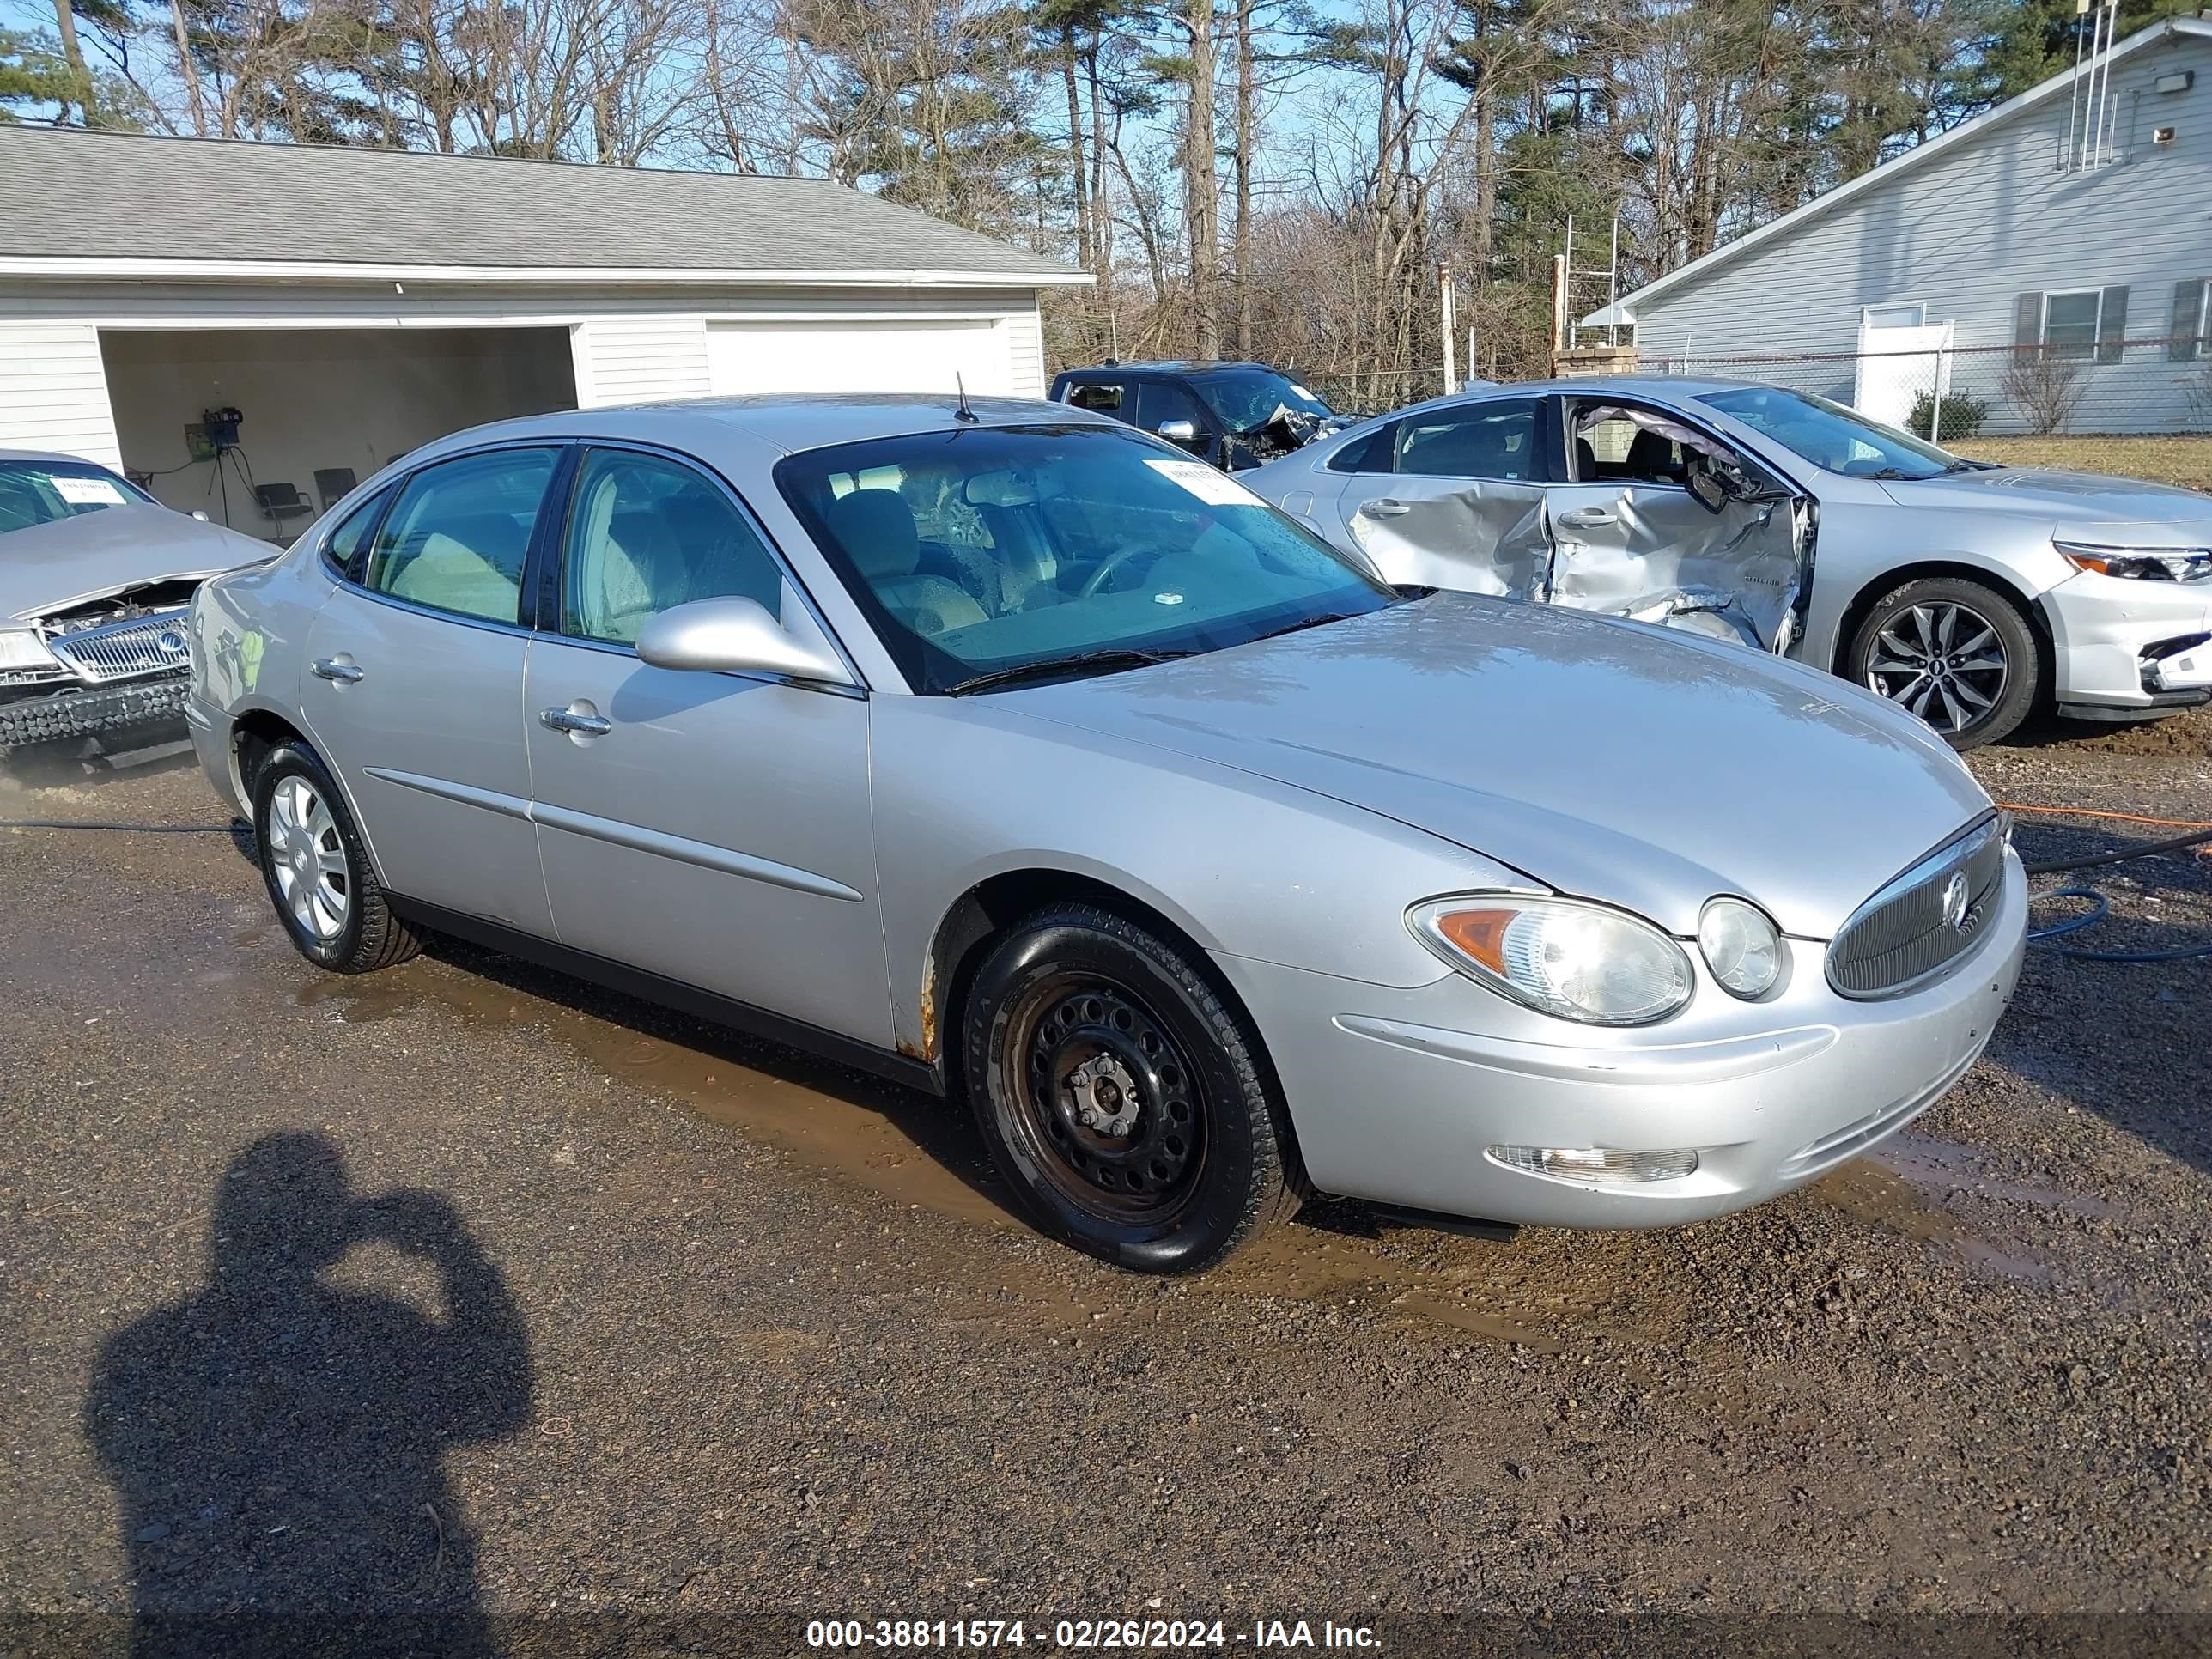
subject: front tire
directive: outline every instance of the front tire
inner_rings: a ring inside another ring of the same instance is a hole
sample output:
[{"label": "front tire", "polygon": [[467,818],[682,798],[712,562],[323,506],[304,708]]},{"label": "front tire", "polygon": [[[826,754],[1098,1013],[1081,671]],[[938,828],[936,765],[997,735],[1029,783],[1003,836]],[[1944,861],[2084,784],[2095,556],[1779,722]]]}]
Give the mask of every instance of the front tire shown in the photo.
[{"label": "front tire", "polygon": [[969,1101],[996,1165],[1042,1231],[1083,1251],[1134,1271],[1187,1274],[1213,1266],[1273,1222],[1295,1212],[1294,1152],[1263,1074],[1257,1039],[1180,951],[1127,919],[1091,905],[1070,905],[1042,911],[1016,926],[991,949],[967,997],[962,1052]]},{"label": "front tire", "polygon": [[264,884],[290,939],[307,959],[331,972],[356,975],[394,965],[416,954],[421,944],[414,931],[392,914],[343,797],[316,752],[303,744],[288,741],[269,752],[254,779],[254,832]]},{"label": "front tire", "polygon": [[1881,597],[1851,641],[1846,675],[1923,719],[1956,750],[1969,750],[2009,736],[2039,704],[2046,675],[2042,647],[2027,618],[2010,598],[1980,582],[1944,576],[1910,581]]}]

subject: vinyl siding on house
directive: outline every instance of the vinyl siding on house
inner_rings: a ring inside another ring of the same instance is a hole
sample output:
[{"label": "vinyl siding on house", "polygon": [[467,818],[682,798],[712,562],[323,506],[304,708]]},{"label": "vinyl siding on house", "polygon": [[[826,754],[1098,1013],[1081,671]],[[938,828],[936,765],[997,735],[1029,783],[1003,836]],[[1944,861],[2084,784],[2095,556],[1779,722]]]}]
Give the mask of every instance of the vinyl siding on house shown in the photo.
[{"label": "vinyl siding on house", "polygon": [[[1959,141],[1893,176],[1656,295],[1627,297],[1642,366],[1777,381],[1850,401],[1863,307],[1920,302],[1929,324],[1954,323],[1952,388],[1992,401],[1991,431],[2019,427],[1997,385],[2012,360],[2017,297],[2024,293],[2126,287],[2126,346],[2118,363],[2083,362],[2083,396],[2069,430],[2115,432],[2203,428],[2199,384],[2212,373],[2203,362],[2170,362],[2166,348],[2177,283],[2212,276],[2212,40],[2185,33],[2150,43],[2112,64],[2114,163],[2082,173],[2060,170],[2070,127],[2068,88]],[[2159,94],[2157,78],[2194,70],[2188,91]],[[1802,354],[1826,362],[1727,362]],[[2154,130],[2169,127],[2172,142],[2154,143]]]},{"label": "vinyl siding on house", "polygon": [[85,323],[20,322],[0,316],[0,447],[59,451],[116,468],[122,465],[97,329]]}]

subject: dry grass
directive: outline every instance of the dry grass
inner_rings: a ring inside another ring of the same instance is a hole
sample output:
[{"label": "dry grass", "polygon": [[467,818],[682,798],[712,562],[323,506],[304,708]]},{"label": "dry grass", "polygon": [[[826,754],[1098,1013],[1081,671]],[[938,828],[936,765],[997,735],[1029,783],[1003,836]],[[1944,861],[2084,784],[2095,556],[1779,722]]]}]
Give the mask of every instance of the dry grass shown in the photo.
[{"label": "dry grass", "polygon": [[2045,466],[2114,475],[2212,491],[2212,436],[2145,436],[1981,437],[1948,441],[1945,447],[1961,455],[2012,465]]}]

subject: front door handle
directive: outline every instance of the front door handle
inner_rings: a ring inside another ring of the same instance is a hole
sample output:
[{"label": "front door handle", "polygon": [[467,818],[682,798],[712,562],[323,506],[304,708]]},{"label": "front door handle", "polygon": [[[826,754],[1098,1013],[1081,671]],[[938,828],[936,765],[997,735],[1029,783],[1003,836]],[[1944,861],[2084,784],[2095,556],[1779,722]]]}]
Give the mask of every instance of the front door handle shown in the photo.
[{"label": "front door handle", "polygon": [[1593,528],[1610,526],[1617,522],[1616,514],[1610,509],[1593,507],[1572,510],[1560,514],[1557,521],[1563,526],[1577,528]]},{"label": "front door handle", "polygon": [[1369,501],[1358,510],[1368,517],[1390,517],[1402,515],[1410,511],[1410,504],[1386,498]]},{"label": "front door handle", "polygon": [[364,670],[349,659],[341,657],[315,660],[312,665],[312,671],[316,676],[335,683],[351,684],[361,682],[365,677]]},{"label": "front door handle", "polygon": [[580,713],[571,708],[556,708],[543,710],[539,717],[542,724],[552,730],[580,737],[596,737],[604,735],[611,731],[611,720],[594,714]]}]

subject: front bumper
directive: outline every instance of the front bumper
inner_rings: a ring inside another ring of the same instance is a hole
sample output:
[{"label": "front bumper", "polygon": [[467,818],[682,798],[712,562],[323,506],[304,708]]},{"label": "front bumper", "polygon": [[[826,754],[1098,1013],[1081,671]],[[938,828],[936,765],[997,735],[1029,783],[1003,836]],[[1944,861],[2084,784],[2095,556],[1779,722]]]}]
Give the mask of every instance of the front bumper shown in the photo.
[{"label": "front bumper", "polygon": [[2175,648],[2173,643],[2212,634],[2212,592],[2206,584],[2154,582],[2083,572],[2045,592],[2039,603],[2055,647],[2055,700],[2067,713],[2154,714],[2212,700],[2212,646]]},{"label": "front bumper", "polygon": [[[1784,1193],[1875,1145],[1941,1098],[1980,1054],[2015,985],[2025,943],[2027,885],[2018,858],[2008,852],[2002,900],[1980,939],[1945,979],[1889,1001],[1848,1001],[1826,986],[1820,944],[1791,940],[1790,981],[1769,1002],[1736,1003],[1704,977],[1688,1012],[1656,1028],[1613,1032],[1544,1020],[1539,1042],[1521,1012],[1457,975],[1401,991],[1224,955],[1214,957],[1256,1020],[1281,1080],[1309,1176],[1322,1191],[1416,1209],[1531,1224],[1629,1229],[1681,1224],[1745,1207]],[[1694,1173],[1647,1183],[1609,1185],[1510,1169],[1486,1156],[1495,1145],[1698,1152]]]},{"label": "front bumper", "polygon": [[97,689],[74,689],[66,686],[0,703],[0,749],[100,734],[176,720],[184,710],[187,688],[186,675],[181,671],[173,675]]}]

